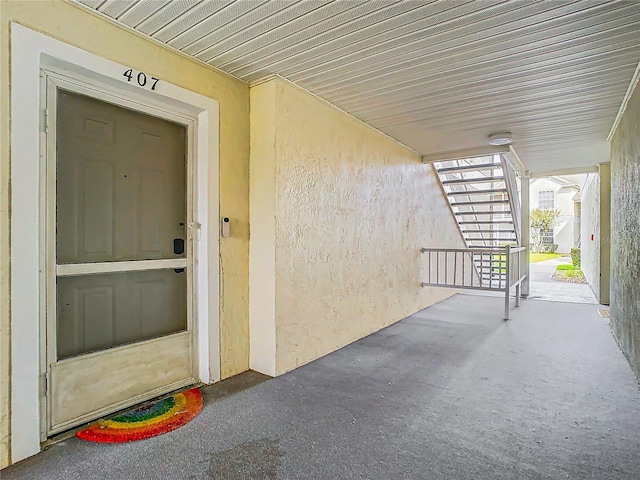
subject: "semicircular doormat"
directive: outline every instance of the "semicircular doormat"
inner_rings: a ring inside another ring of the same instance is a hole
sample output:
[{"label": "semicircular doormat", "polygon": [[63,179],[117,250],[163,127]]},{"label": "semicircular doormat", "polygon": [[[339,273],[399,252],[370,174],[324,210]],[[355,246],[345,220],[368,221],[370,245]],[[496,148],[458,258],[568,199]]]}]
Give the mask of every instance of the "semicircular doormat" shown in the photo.
[{"label": "semicircular doormat", "polygon": [[150,402],[126,412],[105,420],[101,420],[77,432],[76,436],[85,440],[103,443],[119,443],[147,439],[177,429],[192,420],[202,409],[203,399],[199,389],[195,388],[183,391],[154,402]]}]

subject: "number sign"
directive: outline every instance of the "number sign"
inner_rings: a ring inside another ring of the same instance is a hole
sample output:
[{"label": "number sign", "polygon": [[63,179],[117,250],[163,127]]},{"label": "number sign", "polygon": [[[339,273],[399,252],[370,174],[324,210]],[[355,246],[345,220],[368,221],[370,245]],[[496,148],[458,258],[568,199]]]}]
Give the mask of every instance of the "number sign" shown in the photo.
[{"label": "number sign", "polygon": [[155,90],[158,83],[159,79],[155,77],[148,78],[144,72],[136,72],[132,69],[129,69],[122,74],[127,80],[128,82],[132,82],[136,83],[141,87],[149,88],[151,90]]}]

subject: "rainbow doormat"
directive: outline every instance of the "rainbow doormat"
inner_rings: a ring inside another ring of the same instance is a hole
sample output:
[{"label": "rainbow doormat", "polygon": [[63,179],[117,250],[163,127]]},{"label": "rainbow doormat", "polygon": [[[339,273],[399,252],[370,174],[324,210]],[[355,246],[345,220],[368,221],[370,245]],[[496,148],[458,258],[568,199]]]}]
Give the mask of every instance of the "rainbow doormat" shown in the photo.
[{"label": "rainbow doormat", "polygon": [[76,436],[85,440],[104,443],[118,443],[141,440],[160,435],[178,428],[184,425],[194,418],[202,410],[203,401],[201,393],[196,387],[162,399],[154,403],[150,402],[132,410],[106,420],[101,420],[77,432]]}]

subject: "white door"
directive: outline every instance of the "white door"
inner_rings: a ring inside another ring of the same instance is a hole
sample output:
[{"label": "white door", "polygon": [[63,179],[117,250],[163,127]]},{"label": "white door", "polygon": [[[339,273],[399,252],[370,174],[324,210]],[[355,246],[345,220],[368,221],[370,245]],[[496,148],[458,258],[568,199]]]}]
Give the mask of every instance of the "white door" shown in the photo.
[{"label": "white door", "polygon": [[47,350],[47,416],[46,435],[54,434],[97,417],[195,382],[194,342],[191,318],[191,243],[187,234],[190,216],[186,126],[99,99],[72,91],[66,84],[49,79],[47,83],[47,103],[49,116],[46,202],[48,210]]}]

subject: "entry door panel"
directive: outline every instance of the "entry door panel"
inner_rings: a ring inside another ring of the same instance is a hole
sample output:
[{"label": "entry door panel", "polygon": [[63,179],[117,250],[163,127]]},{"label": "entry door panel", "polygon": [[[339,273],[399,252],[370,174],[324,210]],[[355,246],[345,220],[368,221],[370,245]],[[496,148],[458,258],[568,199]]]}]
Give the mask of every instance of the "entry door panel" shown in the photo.
[{"label": "entry door panel", "polygon": [[57,246],[57,260],[59,264],[73,263],[160,259],[184,257],[185,253],[175,255],[173,248],[173,239],[184,238],[186,217],[185,170],[185,130],[183,126],[81,95],[61,90],[58,97],[57,154]]},{"label": "entry door panel", "polygon": [[69,357],[186,330],[186,272],[177,273],[172,269],[62,277],[58,278],[58,299],[57,350],[58,359],[62,360]]},{"label": "entry door panel", "polygon": [[185,382],[185,375],[191,375],[191,358],[184,353],[190,350],[191,340],[189,332],[183,332],[175,335],[157,338],[151,341],[138,344],[132,344],[87,355],[74,357],[62,362],[55,363],[50,370],[51,391],[50,428],[52,434],[93,419],[103,414],[118,410],[180,387],[193,381],[189,377]]},{"label": "entry door panel", "polygon": [[187,217],[186,128],[178,124],[73,92],[56,88],[55,233],[55,295],[49,297],[55,304],[55,319],[48,320],[54,341],[48,348],[50,382],[48,404],[48,434],[55,433],[100,415],[193,382],[193,341],[189,318],[189,245],[186,236]]}]

